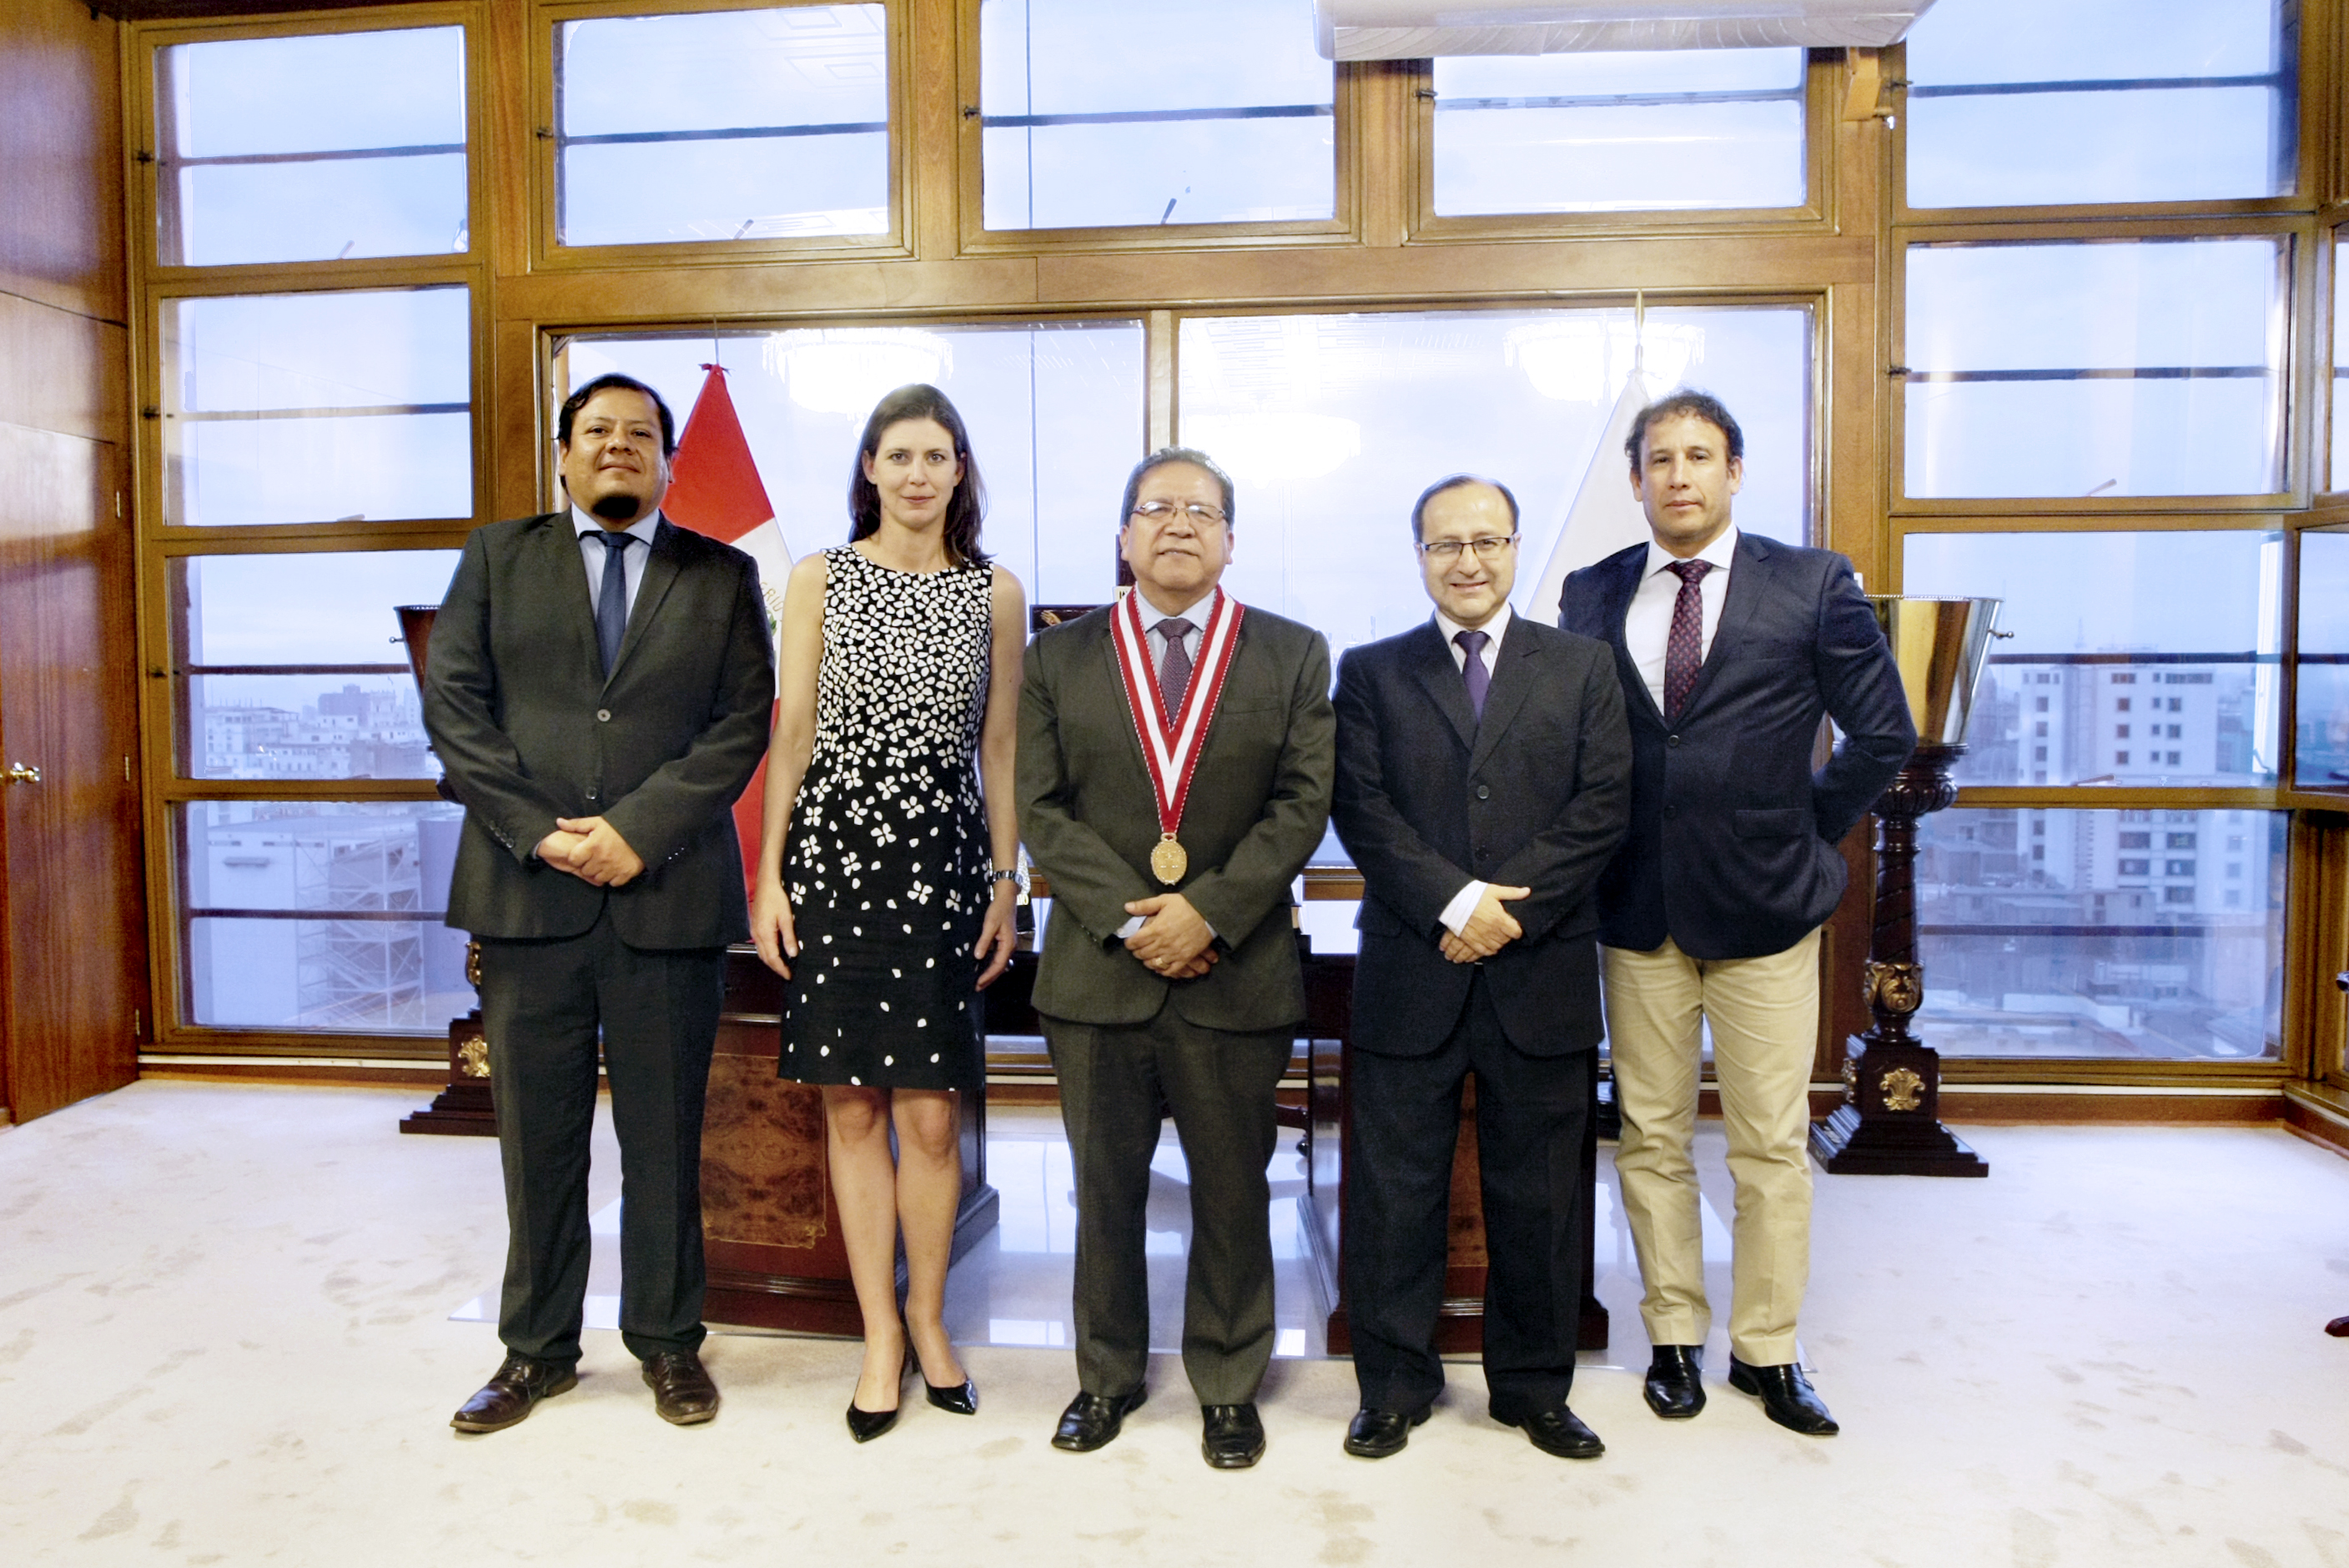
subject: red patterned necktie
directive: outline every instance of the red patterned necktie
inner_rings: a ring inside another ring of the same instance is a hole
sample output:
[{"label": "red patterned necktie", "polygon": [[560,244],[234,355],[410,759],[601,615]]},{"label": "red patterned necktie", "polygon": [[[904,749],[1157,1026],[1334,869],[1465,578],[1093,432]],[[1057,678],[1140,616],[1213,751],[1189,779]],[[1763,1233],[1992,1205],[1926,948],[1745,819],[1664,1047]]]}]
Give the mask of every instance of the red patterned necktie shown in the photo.
[{"label": "red patterned necktie", "polygon": [[1682,585],[1676,597],[1666,648],[1663,709],[1667,719],[1676,719],[1696,682],[1702,662],[1702,603],[1700,583],[1712,567],[1710,562],[1697,560],[1669,562],[1665,568],[1680,578]]}]

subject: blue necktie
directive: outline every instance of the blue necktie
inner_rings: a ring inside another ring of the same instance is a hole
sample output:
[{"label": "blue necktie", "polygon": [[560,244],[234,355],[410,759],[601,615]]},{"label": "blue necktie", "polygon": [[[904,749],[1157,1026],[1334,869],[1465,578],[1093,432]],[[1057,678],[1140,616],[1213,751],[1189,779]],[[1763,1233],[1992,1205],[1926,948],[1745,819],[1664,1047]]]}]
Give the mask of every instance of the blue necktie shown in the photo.
[{"label": "blue necktie", "polygon": [[1489,686],[1490,675],[1481,656],[1483,650],[1489,639],[1489,634],[1476,630],[1463,630],[1455,634],[1454,640],[1464,652],[1463,674],[1468,696],[1476,716],[1480,720]]},{"label": "blue necktie", "polygon": [[596,608],[596,631],[604,674],[608,677],[616,660],[628,616],[625,568],[626,547],[635,542],[634,536],[624,531],[600,531],[595,536],[605,547],[605,567]]}]

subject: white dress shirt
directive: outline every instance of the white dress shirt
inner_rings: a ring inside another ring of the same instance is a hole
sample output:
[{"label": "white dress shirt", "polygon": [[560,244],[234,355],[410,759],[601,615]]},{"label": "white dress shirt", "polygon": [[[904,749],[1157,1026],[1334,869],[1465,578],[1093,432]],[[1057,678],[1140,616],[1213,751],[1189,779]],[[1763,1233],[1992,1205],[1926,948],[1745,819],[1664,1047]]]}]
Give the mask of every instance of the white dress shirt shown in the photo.
[{"label": "white dress shirt", "polygon": [[[1163,667],[1168,636],[1161,629],[1161,623],[1178,615],[1189,621],[1190,629],[1183,638],[1186,654],[1192,658],[1195,677],[1197,658],[1204,640],[1204,623],[1208,606],[1213,603],[1214,591],[1177,612],[1160,611],[1138,586],[1132,590],[1136,601],[1154,673]],[[1118,939],[1128,939],[1139,932],[1146,922],[1146,916],[1132,915],[1114,934]]]},{"label": "white dress shirt", "polygon": [[[595,536],[607,530],[605,522],[574,505],[570,510],[586,571],[592,618],[599,609],[607,547]],[[644,548],[626,548],[623,558],[626,611],[633,612],[660,517],[657,508],[623,531],[638,541]]]},{"label": "white dress shirt", "polygon": [[[1481,901],[1489,883],[1474,879],[1464,885],[1446,904],[1439,916],[1442,924],[1456,935],[1461,932]],[[1497,655],[1513,615],[1506,601],[1491,620],[1479,629],[1489,635],[1478,655],[1489,678],[1497,668]],[[1438,609],[1433,618],[1456,668],[1465,675],[1466,652],[1456,640],[1458,634],[1467,629]]]},{"label": "white dress shirt", "polygon": [[[1679,576],[1665,568],[1678,559],[1651,541],[1642,579],[1628,609],[1625,624],[1625,645],[1659,710],[1663,707],[1667,652],[1674,610],[1682,583]],[[1713,566],[1699,583],[1702,614],[1700,661],[1709,656],[1725,601],[1728,576],[1740,534],[1733,525],[1694,557]]]}]

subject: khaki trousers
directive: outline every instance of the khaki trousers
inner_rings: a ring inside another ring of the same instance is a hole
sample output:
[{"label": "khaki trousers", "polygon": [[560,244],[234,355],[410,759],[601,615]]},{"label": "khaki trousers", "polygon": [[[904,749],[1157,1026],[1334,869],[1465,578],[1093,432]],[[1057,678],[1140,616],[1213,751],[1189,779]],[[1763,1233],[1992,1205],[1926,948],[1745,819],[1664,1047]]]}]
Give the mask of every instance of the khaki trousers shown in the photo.
[{"label": "khaki trousers", "polygon": [[1602,947],[1606,1016],[1622,1133],[1615,1165],[1644,1284],[1641,1315],[1651,1344],[1702,1346],[1713,1324],[1703,1278],[1700,1185],[1691,1151],[1698,1103],[1702,1025],[1710,1024],[1735,1194],[1730,1337],[1733,1354],[1752,1366],[1784,1365],[1795,1361],[1796,1319],[1807,1283],[1812,1184],[1807,1158],[1808,1089],[1818,1018],[1817,930],[1782,954],[1751,959],[1702,961],[1683,954],[1670,939],[1652,953]]}]

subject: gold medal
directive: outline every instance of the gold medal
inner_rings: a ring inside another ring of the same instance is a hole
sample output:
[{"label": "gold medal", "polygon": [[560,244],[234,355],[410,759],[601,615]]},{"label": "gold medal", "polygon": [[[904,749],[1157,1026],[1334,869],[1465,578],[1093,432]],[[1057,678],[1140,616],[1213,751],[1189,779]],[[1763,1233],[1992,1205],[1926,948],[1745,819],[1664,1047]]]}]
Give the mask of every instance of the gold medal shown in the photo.
[{"label": "gold medal", "polygon": [[1187,853],[1173,833],[1165,833],[1152,851],[1149,859],[1152,871],[1162,883],[1172,886],[1181,882],[1187,869]]}]

